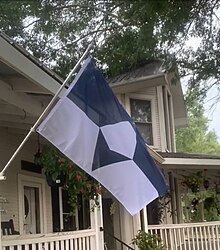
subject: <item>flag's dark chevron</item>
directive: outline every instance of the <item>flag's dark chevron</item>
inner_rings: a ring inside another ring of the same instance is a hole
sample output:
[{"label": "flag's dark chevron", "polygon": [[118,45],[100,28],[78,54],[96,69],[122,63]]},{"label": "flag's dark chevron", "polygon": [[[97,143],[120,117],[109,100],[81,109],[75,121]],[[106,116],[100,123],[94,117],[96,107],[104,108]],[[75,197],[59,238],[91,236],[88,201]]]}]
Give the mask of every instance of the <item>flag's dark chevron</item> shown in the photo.
[{"label": "flag's dark chevron", "polygon": [[77,82],[71,90],[67,96],[70,100],[76,104],[97,126],[101,127],[107,125],[114,124],[123,121],[130,121],[132,125],[131,119],[127,113],[117,99],[105,79],[101,73],[96,67],[92,60],[88,64],[86,68],[80,76]]},{"label": "flag's dark chevron", "polygon": [[168,192],[166,191],[168,190],[166,186],[165,185],[164,186],[165,180],[162,174],[155,163],[152,157],[150,156],[148,151],[147,150],[145,143],[143,139],[139,137],[138,133],[137,135],[137,142],[134,156],[133,160],[142,171],[147,177],[153,185],[157,190],[160,196],[161,196]]},{"label": "flag's dark chevron", "polygon": [[118,162],[124,161],[131,160],[131,159],[125,156],[111,150],[110,150],[104,137],[101,130],[99,130],[99,133],[96,146],[93,162],[92,171],[105,166],[111,164]]}]

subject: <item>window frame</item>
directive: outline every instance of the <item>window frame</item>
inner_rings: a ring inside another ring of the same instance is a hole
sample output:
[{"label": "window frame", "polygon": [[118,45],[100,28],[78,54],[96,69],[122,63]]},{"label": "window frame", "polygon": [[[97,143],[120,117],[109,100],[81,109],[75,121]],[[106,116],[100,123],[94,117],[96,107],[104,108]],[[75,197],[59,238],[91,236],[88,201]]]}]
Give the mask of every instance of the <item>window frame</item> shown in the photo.
[{"label": "window frame", "polygon": [[152,129],[153,145],[147,145],[150,146],[157,147],[157,138],[156,119],[156,97],[151,95],[139,94],[126,94],[125,99],[125,106],[126,110],[131,117],[131,112],[130,99],[134,99],[138,100],[149,101],[150,103],[151,111]]}]

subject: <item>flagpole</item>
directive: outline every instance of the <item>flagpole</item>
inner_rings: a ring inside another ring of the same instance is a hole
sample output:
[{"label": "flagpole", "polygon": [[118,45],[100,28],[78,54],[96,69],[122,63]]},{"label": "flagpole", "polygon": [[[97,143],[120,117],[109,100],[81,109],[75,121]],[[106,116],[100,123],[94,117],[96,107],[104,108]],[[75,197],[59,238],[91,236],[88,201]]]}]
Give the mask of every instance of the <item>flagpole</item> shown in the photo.
[{"label": "flagpole", "polygon": [[44,116],[51,108],[58,96],[65,86],[70,79],[73,74],[77,69],[80,64],[85,58],[88,54],[91,49],[92,48],[94,39],[93,39],[91,43],[89,45],[86,50],[81,57],[74,67],[70,72],[56,93],[53,97],[48,105],[42,113],[35,123],[31,128],[29,132],[23,140],[20,145],[11,157],[5,166],[0,173],[0,180],[5,180],[6,178],[4,175],[4,173],[10,164],[18,153],[22,148],[25,143],[29,138],[31,135],[33,131],[34,133],[36,129],[41,122]]}]

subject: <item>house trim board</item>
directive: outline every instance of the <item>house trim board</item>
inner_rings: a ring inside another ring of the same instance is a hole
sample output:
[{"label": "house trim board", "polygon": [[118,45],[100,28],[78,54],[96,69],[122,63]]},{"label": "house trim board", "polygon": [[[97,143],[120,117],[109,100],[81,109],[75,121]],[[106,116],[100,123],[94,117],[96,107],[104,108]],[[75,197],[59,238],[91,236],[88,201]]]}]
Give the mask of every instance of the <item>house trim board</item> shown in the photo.
[{"label": "house trim board", "polygon": [[[30,56],[25,55],[22,53],[10,43],[5,39],[1,36],[0,37],[0,60],[4,62],[4,63],[18,72],[34,83],[43,88],[50,91],[54,95],[60,87],[60,83],[43,70],[41,69],[39,65],[36,64],[30,60]],[[60,94],[61,97],[64,93],[64,89]]]},{"label": "house trim board", "polygon": [[163,72],[162,74],[146,76],[147,77],[142,77],[134,78],[130,80],[124,81],[118,83],[110,84],[110,85],[112,89],[115,94],[126,93],[137,91],[139,91],[147,87],[155,87],[161,85],[165,85],[166,83],[166,82],[164,74]]},{"label": "house trim board", "polygon": [[158,86],[156,89],[157,95],[158,105],[159,121],[160,134],[161,144],[161,151],[165,151],[167,143],[166,140],[166,134],[165,125],[164,112],[163,97],[162,90],[162,86]]},{"label": "house trim board", "polygon": [[205,165],[208,168],[215,169],[219,169],[220,163],[220,159],[202,159],[184,158],[164,158],[164,162],[162,164],[163,166],[167,166],[167,168],[172,169],[181,169],[181,167],[184,168],[190,169],[193,167],[191,166],[196,166],[198,170],[199,169],[204,169]]}]

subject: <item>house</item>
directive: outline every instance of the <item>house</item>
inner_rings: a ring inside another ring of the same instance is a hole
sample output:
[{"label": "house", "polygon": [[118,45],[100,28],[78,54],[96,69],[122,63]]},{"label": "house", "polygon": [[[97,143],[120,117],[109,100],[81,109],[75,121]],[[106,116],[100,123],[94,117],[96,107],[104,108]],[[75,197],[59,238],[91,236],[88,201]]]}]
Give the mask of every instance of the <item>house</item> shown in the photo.
[{"label": "house", "polygon": [[[219,222],[203,222],[198,224],[184,223],[182,201],[181,197],[185,192],[180,185],[182,181],[181,176],[202,171],[212,180],[218,180],[218,169],[220,165],[220,156],[189,155],[176,153],[175,140],[175,127],[186,126],[187,122],[184,101],[180,83],[172,80],[177,79],[175,73],[168,69],[159,61],[153,61],[138,69],[110,80],[110,85],[118,98],[135,121],[141,133],[149,146],[149,151],[166,176],[171,188],[170,202],[165,209],[163,224],[157,226],[159,219],[154,213],[161,203],[157,200],[133,217],[108,193],[103,194],[101,205],[93,210],[89,209],[90,203],[86,201],[83,204],[83,209],[75,211],[74,215],[70,214],[65,191],[60,187],[50,187],[47,183],[43,170],[34,164],[34,157],[38,151],[40,146],[46,142],[33,133],[5,172],[7,179],[0,181],[0,199],[1,221],[7,222],[12,219],[15,231],[19,234],[7,235],[2,235],[0,242],[1,249],[53,249],[80,249],[85,250],[114,249],[122,249],[121,246],[135,248],[130,244],[139,229],[158,234],[169,249],[187,249],[187,244],[192,244],[192,248],[204,243],[203,250],[209,249],[211,242],[215,242],[212,249],[218,249],[219,239]],[[58,89],[63,80],[15,43],[4,34],[0,34],[0,163],[3,168],[37,119]],[[100,231],[100,227],[104,227],[104,232]]]}]

